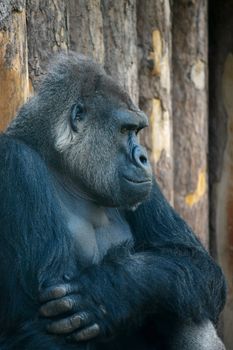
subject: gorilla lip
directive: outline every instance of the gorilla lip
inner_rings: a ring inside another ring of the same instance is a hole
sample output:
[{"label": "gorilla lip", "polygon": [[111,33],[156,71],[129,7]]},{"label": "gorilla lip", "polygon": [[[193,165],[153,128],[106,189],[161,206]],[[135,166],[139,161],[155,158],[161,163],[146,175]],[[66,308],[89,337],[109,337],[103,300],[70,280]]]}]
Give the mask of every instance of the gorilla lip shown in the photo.
[{"label": "gorilla lip", "polygon": [[126,177],[127,176],[123,176],[124,179],[129,182],[136,184],[143,184],[150,183],[153,182],[149,179],[145,180],[138,180]]}]

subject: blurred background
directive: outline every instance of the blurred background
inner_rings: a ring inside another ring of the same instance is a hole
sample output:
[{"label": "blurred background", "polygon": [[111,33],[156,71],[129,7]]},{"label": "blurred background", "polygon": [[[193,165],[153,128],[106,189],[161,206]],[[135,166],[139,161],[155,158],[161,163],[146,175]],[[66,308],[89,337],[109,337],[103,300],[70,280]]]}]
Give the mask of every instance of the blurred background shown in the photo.
[{"label": "blurred background", "polygon": [[48,60],[57,52],[73,50],[91,56],[104,66],[106,70],[128,90],[134,100],[148,115],[151,127],[142,134],[141,138],[149,153],[157,179],[167,199],[186,220],[222,267],[228,279],[228,301],[222,316],[221,331],[228,350],[233,350],[233,0],[58,0],[0,0],[0,131],[4,130],[19,108],[37,89],[40,80],[46,72]]}]

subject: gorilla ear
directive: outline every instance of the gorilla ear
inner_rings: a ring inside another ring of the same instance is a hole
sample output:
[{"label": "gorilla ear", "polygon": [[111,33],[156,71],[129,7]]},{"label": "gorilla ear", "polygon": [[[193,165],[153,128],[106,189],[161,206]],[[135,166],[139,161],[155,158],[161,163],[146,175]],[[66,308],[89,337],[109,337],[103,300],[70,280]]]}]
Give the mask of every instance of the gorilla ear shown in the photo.
[{"label": "gorilla ear", "polygon": [[77,132],[78,130],[78,122],[83,120],[84,118],[85,113],[85,109],[83,103],[79,102],[79,103],[74,104],[71,109],[70,119],[71,127],[74,132]]}]

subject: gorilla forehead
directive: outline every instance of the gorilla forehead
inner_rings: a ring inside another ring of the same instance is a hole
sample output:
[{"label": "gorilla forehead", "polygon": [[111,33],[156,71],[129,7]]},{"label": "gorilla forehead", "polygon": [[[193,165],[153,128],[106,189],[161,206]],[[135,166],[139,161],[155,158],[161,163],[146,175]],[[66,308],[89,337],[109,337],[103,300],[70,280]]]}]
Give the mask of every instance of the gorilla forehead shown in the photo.
[{"label": "gorilla forehead", "polygon": [[68,54],[60,54],[51,62],[48,73],[41,85],[38,92],[39,95],[49,94],[55,96],[63,97],[67,101],[73,98],[93,96],[95,93],[110,98],[112,97],[126,104],[128,108],[137,110],[137,107],[133,103],[127,92],[122,87],[119,83],[115,81],[108,75],[106,73],[102,67],[90,58],[76,53],[71,52]]}]

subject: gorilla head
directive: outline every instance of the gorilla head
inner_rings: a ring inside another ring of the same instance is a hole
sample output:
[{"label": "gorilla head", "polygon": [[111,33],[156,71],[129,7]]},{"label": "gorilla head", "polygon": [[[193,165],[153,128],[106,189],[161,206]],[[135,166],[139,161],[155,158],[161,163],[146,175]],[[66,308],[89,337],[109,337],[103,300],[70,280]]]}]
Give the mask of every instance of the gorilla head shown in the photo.
[{"label": "gorilla head", "polygon": [[[139,143],[137,135],[140,130],[148,125],[147,117],[133,103],[129,96],[111,77],[107,76],[102,68],[86,57],[73,54],[60,57],[53,63],[49,73],[44,80],[36,96],[23,107],[24,123],[20,122],[17,131],[24,125],[23,134],[27,133],[29,143],[34,145],[46,160],[50,167],[55,169],[57,173],[69,178],[77,189],[101,205],[106,206],[133,207],[143,200],[148,194],[151,188],[152,178],[151,169],[146,152]],[[38,114],[33,118],[30,113]]]}]

